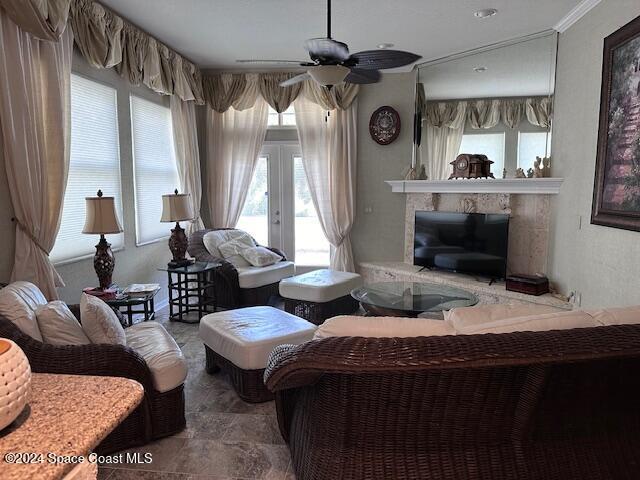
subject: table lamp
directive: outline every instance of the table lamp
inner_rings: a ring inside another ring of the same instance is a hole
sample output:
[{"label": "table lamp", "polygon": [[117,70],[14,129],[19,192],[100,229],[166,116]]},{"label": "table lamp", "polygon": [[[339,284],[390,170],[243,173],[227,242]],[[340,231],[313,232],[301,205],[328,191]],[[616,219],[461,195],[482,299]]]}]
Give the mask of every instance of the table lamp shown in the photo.
[{"label": "table lamp", "polygon": [[167,264],[171,268],[183,267],[192,264],[192,260],[184,258],[188,245],[188,240],[184,230],[179,223],[181,221],[192,220],[194,216],[190,198],[190,194],[179,194],[177,188],[173,194],[162,195],[162,211],[161,222],[176,222],[175,228],[172,229],[168,244],[173,256],[173,260]]},{"label": "table lamp", "polygon": [[114,197],[104,197],[102,191],[98,190],[96,197],[86,197],[86,218],[84,227],[81,233],[88,234],[100,234],[100,240],[96,247],[96,253],[94,257],[94,268],[98,277],[101,290],[106,290],[112,285],[112,275],[115,264],[115,259],[111,248],[111,244],[106,241],[105,234],[115,234],[123,231],[115,209]]}]

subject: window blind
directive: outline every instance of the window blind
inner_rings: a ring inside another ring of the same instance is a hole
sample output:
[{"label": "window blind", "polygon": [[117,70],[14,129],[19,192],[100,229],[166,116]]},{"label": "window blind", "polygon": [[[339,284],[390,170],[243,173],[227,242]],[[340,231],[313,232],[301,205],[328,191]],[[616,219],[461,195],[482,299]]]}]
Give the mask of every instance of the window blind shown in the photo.
[{"label": "window blind", "polygon": [[[114,196],[117,212],[122,224],[122,203],[120,178],[119,139],[117,117],[117,94],[115,89],[77,75],[71,75],[71,130],[70,163],[61,223],[54,247],[50,255],[53,262],[62,262],[94,253],[98,238],[94,235],[81,234],[85,219],[85,197],[96,195],[98,188],[102,190],[105,196]],[[115,248],[123,246],[123,234],[107,235],[107,239]]]},{"label": "window blind", "polygon": [[175,158],[170,108],[132,95],[131,100],[131,113],[133,144],[135,187],[136,227],[136,237],[138,245],[148,243],[169,236],[172,225],[160,222],[162,210],[162,195],[172,193],[176,188],[181,191]]}]

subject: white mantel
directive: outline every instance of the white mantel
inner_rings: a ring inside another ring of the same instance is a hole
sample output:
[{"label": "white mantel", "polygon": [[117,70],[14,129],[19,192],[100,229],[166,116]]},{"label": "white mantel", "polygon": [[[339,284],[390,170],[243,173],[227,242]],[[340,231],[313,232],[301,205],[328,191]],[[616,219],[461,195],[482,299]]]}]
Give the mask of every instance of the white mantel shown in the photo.
[{"label": "white mantel", "polygon": [[535,194],[539,195],[552,194],[558,194],[564,178],[523,178],[491,179],[483,178],[477,179],[431,180],[408,180],[386,181],[392,188],[392,192],[399,193],[480,193],[519,194]]}]

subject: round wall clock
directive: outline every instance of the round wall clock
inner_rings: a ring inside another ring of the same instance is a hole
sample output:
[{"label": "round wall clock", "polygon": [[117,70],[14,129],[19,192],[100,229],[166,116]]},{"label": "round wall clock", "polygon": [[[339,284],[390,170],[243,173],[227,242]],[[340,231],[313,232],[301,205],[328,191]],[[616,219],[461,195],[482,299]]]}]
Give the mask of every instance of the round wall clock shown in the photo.
[{"label": "round wall clock", "polygon": [[372,114],[369,125],[370,134],[374,141],[381,145],[387,145],[395,141],[399,134],[401,126],[400,117],[397,111],[393,108],[389,106],[383,106],[379,108]]}]

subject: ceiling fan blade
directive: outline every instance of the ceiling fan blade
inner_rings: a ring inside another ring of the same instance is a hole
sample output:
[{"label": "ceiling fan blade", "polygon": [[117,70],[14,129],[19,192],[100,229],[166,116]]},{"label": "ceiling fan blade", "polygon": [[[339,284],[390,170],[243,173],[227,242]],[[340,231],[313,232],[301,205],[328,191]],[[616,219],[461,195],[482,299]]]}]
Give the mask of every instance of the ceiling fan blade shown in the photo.
[{"label": "ceiling fan blade", "polygon": [[288,60],[266,59],[237,59],[235,63],[254,64],[289,64],[304,65],[308,63],[307,61]]},{"label": "ceiling fan blade", "polygon": [[379,49],[381,50],[369,50],[356,53],[350,56],[349,60],[344,64],[356,66],[359,69],[368,69],[381,70],[400,67],[410,64],[418,60],[423,57],[406,51]]},{"label": "ceiling fan blade", "polygon": [[280,83],[280,87],[285,87],[293,85],[311,78],[311,77],[308,73],[305,73],[298,75],[291,78]]},{"label": "ceiling fan blade", "polygon": [[334,40],[330,38],[313,38],[305,41],[304,47],[309,53],[310,57],[314,60],[341,62],[349,58],[349,52],[348,47],[345,43]]},{"label": "ceiling fan blade", "polygon": [[378,70],[363,70],[355,68],[352,68],[349,74],[346,76],[344,81],[348,83],[359,84],[368,84],[377,83],[380,79],[381,75]]}]

